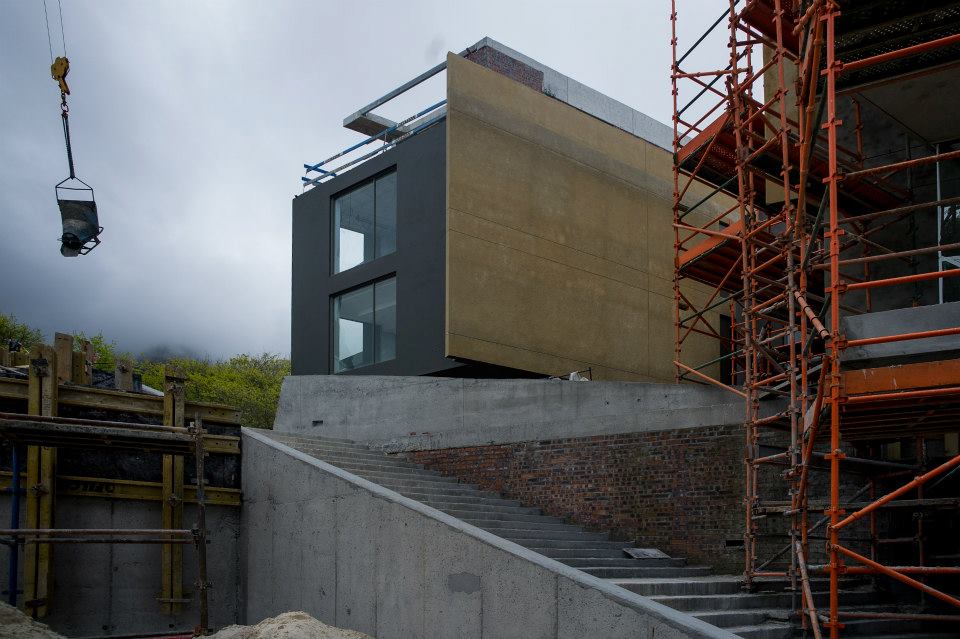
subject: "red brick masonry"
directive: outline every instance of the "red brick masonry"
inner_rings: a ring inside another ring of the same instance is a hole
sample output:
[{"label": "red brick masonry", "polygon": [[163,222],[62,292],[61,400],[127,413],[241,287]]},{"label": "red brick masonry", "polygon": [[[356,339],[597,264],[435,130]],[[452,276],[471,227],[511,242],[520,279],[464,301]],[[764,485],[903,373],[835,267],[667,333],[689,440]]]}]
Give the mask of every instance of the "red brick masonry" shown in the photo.
[{"label": "red brick masonry", "polygon": [[635,540],[638,546],[659,548],[668,553],[733,572],[742,571],[743,497],[743,426],[736,425],[482,446],[409,452],[405,455],[411,460],[487,490],[496,491],[553,515],[595,530],[609,530],[622,539]]}]

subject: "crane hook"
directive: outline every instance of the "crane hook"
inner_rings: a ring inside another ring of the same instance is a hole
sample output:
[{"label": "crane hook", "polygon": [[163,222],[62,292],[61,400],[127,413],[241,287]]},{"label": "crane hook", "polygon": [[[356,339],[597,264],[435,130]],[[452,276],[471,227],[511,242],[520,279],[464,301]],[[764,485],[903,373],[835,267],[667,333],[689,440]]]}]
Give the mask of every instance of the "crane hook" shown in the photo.
[{"label": "crane hook", "polygon": [[62,57],[57,57],[51,65],[51,77],[58,82],[62,96],[69,95],[70,91],[66,81],[66,77],[69,72],[69,62],[68,58],[60,56]]}]

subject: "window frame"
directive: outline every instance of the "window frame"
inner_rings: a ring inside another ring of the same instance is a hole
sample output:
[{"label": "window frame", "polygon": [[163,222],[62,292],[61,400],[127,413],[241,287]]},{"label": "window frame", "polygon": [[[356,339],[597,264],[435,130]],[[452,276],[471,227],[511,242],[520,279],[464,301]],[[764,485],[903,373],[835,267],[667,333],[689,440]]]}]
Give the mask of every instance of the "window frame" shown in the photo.
[{"label": "window frame", "polygon": [[399,356],[399,346],[396,336],[399,332],[398,327],[395,326],[393,357],[377,361],[378,347],[378,341],[375,333],[371,346],[373,361],[367,364],[344,370],[337,371],[338,357],[336,303],[342,296],[370,287],[372,294],[372,325],[377,326],[377,297],[376,292],[377,284],[393,280],[395,284],[394,301],[394,322],[397,323],[397,310],[400,299],[397,272],[392,272],[333,293],[329,297],[329,357],[329,369],[332,374],[346,374],[396,360]]},{"label": "window frame", "polygon": [[[393,251],[376,257],[377,237],[377,182],[391,174],[398,175],[397,165],[395,164],[345,188],[330,196],[329,205],[329,217],[330,259],[328,265],[332,276],[340,275],[361,266],[372,263],[382,258],[396,253],[399,245],[397,237],[399,233],[399,225],[397,221],[399,206],[399,177],[396,178],[394,204],[394,236]],[[339,227],[336,212],[336,203],[340,199],[369,185],[373,185],[373,234],[374,258],[360,262],[342,270],[337,270],[340,244]]]}]

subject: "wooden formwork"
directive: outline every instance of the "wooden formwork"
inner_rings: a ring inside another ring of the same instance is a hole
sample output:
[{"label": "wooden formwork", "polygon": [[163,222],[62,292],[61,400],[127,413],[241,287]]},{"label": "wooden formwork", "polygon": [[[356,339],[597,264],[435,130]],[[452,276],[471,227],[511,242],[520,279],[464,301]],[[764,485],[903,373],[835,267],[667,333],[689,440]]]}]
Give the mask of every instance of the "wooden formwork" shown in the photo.
[{"label": "wooden formwork", "polygon": [[[162,396],[133,391],[133,363],[122,358],[117,362],[112,389],[92,387],[93,353],[88,341],[76,346],[70,335],[57,334],[53,346],[38,344],[26,354],[0,351],[7,376],[0,376],[0,442],[9,447],[11,466],[0,471],[0,487],[9,490],[17,513],[21,496],[25,502],[19,527],[0,531],[11,543],[12,576],[17,574],[18,549],[22,547],[23,571],[20,598],[16,581],[8,585],[11,603],[18,603],[35,618],[45,617],[51,604],[53,545],[64,541],[106,543],[117,541],[159,544],[161,570],[158,603],[166,613],[174,614],[194,598],[185,592],[183,581],[183,545],[195,544],[201,557],[205,555],[205,531],[184,529],[183,504],[196,504],[202,512],[208,504],[239,508],[240,411],[225,405],[185,400],[187,378],[176,370],[167,370]],[[158,502],[157,529],[151,530],[58,531],[55,526],[57,496]],[[84,468],[89,474],[58,472],[58,460],[69,462],[69,457],[92,449],[110,457],[148,452],[157,455],[156,481],[133,480],[112,474],[97,476],[95,468]],[[222,476],[210,480],[204,466],[205,458],[234,469],[225,485]],[[198,484],[185,483],[185,459],[188,454],[196,460]],[[207,586],[203,577],[196,591],[205,600]]]}]

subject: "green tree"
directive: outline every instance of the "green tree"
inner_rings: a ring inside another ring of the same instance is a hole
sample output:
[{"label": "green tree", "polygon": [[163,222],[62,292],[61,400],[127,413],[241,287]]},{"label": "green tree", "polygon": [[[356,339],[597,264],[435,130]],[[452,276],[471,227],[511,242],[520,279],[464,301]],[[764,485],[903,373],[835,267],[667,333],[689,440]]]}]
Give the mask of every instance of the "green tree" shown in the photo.
[{"label": "green tree", "polygon": [[6,347],[9,341],[15,341],[20,343],[24,349],[28,350],[34,345],[43,342],[43,333],[38,329],[33,328],[26,324],[16,319],[13,315],[0,312],[0,346]]},{"label": "green tree", "polygon": [[[119,352],[116,342],[107,339],[101,331],[89,337],[82,332],[74,333],[75,347],[79,348],[82,340],[89,340],[93,345],[96,356],[95,368],[113,372],[118,358],[128,358],[133,361],[145,384],[159,390],[163,389],[164,366],[173,366],[187,375],[186,393],[189,400],[221,403],[237,407],[242,411],[242,424],[249,427],[272,428],[283,378],[290,373],[290,360],[275,354],[265,353],[258,355],[240,354],[225,361],[179,357],[157,362]],[[0,313],[0,346],[12,338],[27,348],[44,341],[42,332],[18,321],[14,316]]]},{"label": "green tree", "polygon": [[116,342],[107,340],[100,331],[95,335],[87,337],[83,331],[73,333],[75,349],[80,349],[83,340],[88,340],[93,345],[96,359],[94,367],[98,369],[113,372],[116,366],[116,362],[118,358],[127,358],[135,362],[138,359],[131,354],[124,352],[118,352]]},{"label": "green tree", "polygon": [[188,400],[216,402],[235,406],[242,411],[242,424],[249,427],[270,428],[273,422],[283,378],[290,373],[290,361],[275,354],[264,353],[260,355],[241,354],[224,361],[201,360],[186,358],[173,358],[165,362],[140,362],[143,383],[160,390],[163,386],[164,365],[176,368],[187,376],[186,392]]}]

